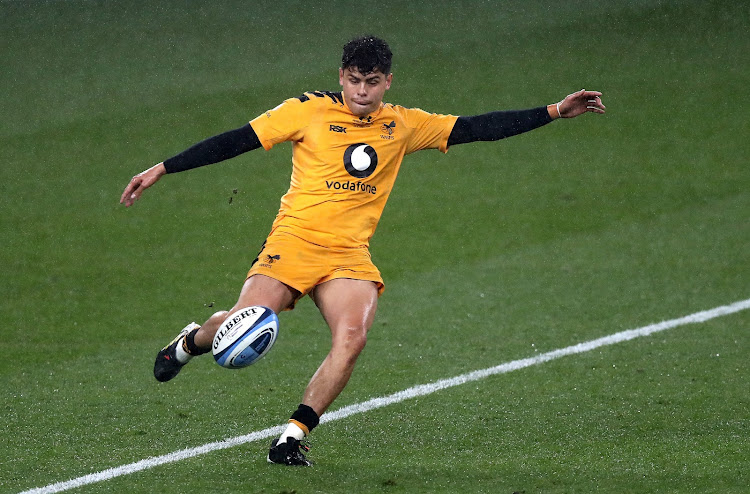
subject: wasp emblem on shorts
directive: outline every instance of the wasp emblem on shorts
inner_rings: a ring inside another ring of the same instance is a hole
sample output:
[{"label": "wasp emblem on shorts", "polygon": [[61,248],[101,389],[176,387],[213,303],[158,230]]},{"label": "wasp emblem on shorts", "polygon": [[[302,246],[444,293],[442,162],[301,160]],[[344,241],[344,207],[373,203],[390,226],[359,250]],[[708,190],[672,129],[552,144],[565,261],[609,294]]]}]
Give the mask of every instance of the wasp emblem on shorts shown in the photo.
[{"label": "wasp emblem on shorts", "polygon": [[271,264],[273,264],[275,261],[280,260],[280,255],[266,255],[266,263]]}]

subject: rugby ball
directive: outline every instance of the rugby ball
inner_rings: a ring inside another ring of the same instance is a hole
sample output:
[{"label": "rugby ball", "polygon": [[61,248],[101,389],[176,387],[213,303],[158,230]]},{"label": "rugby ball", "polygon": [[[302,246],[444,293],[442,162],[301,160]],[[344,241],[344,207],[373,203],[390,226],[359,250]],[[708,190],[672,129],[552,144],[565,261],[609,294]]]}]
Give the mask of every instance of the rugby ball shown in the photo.
[{"label": "rugby ball", "polygon": [[264,356],[272,347],[277,337],[279,325],[277,315],[269,308],[261,306],[251,306],[237,311],[227,317],[214,336],[212,347],[212,351],[215,361],[223,367],[233,369],[242,368],[252,364]]}]

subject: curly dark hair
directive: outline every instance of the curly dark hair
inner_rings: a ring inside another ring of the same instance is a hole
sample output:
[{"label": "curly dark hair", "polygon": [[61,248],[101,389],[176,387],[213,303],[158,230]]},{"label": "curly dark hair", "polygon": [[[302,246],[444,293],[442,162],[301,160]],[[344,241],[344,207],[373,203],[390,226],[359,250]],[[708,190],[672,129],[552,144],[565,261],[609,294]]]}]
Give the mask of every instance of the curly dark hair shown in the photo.
[{"label": "curly dark hair", "polygon": [[349,41],[343,48],[342,63],[341,69],[345,69],[351,67],[356,67],[361,74],[366,75],[378,70],[384,74],[389,74],[391,69],[392,57],[392,53],[386,41],[371,35],[367,35]]}]

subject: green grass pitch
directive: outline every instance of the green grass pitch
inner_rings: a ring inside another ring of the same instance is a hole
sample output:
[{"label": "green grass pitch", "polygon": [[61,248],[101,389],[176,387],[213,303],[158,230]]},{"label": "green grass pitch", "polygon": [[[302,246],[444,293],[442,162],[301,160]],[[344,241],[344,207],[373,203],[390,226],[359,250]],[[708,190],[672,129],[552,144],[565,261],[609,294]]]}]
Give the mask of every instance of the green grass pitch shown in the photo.
[{"label": "green grass pitch", "polygon": [[[154,353],[184,325],[233,304],[249,265],[266,235],[290,176],[290,147],[254,151],[231,161],[165,178],[130,210],[117,204],[122,190],[132,175],[208,136],[240,126],[283,100],[309,90],[336,90],[341,46],[354,35],[371,32],[389,40],[394,52],[394,81],[386,101],[443,113],[468,114],[549,104],[582,87],[603,91],[608,113],[555,123],[507,141],[456,146],[446,156],[431,150],[408,156],[371,247],[387,285],[370,338],[351,383],[331,410],[423,384],[750,298],[750,57],[750,14],[742,2],[629,0],[561,2],[278,2],[77,1],[0,2],[2,115],[0,119],[1,337],[5,357],[0,361],[0,493],[16,493],[281,424],[299,401],[303,387],[329,348],[327,329],[309,299],[281,317],[281,334],[271,354],[250,369],[226,372],[206,357],[193,362],[175,381],[160,386],[151,375]],[[254,442],[77,488],[73,492],[451,493],[455,492],[542,493],[748,492],[750,484],[750,378],[748,372],[750,311],[746,311],[467,384],[323,425],[311,435],[313,469],[274,468],[264,462],[269,440]]]}]

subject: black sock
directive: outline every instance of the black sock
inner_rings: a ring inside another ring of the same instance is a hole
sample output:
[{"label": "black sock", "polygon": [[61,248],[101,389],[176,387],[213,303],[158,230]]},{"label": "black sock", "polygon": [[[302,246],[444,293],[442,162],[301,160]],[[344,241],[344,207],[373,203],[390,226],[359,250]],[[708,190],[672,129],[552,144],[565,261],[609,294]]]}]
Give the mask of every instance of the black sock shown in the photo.
[{"label": "black sock", "polygon": [[197,356],[206,353],[210,350],[210,347],[206,349],[202,349],[196,346],[194,339],[197,332],[200,328],[194,330],[187,334],[183,341],[184,341],[183,349],[189,354],[193,356]]},{"label": "black sock", "polygon": [[308,434],[319,424],[319,418],[316,412],[310,407],[304,404],[300,404],[297,410],[291,415],[290,421],[302,426],[301,428]]}]

